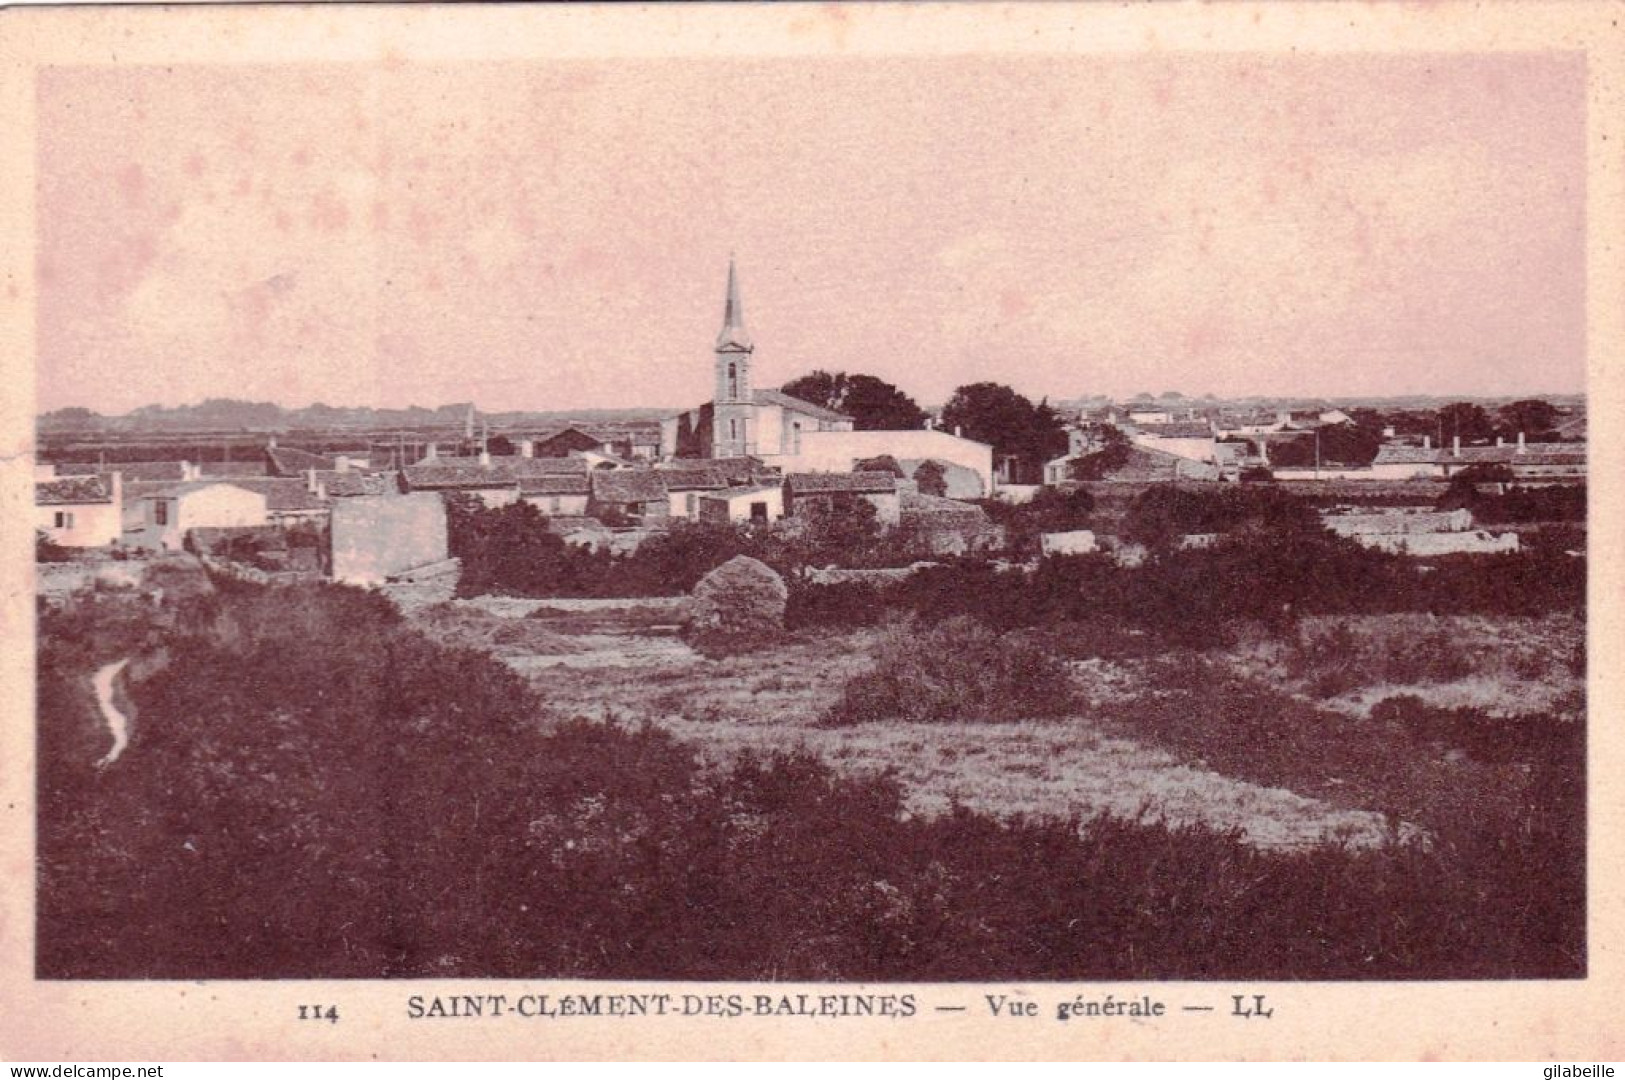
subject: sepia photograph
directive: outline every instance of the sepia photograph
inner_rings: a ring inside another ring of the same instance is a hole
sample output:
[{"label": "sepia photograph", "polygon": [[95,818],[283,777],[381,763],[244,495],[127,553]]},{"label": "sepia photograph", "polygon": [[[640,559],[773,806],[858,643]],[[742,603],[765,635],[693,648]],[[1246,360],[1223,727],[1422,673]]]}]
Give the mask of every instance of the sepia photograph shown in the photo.
[{"label": "sepia photograph", "polygon": [[[921,48],[930,11],[798,6],[733,16],[818,48],[733,45],[721,9],[616,13],[621,23],[711,41],[695,49],[553,47],[538,33],[522,51],[386,46],[374,12],[354,53],[225,45],[166,58],[150,45],[165,13],[124,11],[147,51],[34,66],[28,73],[31,253],[22,365],[34,390],[12,439],[32,493],[26,656],[33,706],[16,736],[31,746],[29,961],[35,985],[398,980],[406,1018],[479,1016],[481,980],[523,980],[535,1016],[691,1009],[682,995],[621,993],[634,983],[753,984],[761,994],[692,992],[712,1015],[912,1017],[957,984],[1126,988],[1119,1015],[1159,984],[1193,984],[1186,1015],[1232,984],[1584,983],[1594,970],[1590,731],[1588,421],[1612,407],[1596,386],[1596,68],[1574,47],[1250,48]],[[946,20],[1062,25],[1066,11],[967,5]],[[592,9],[515,12],[571,42]],[[909,46],[850,48],[873,16]],[[345,11],[210,12],[300,23]],[[1086,990],[1071,1015],[1113,1015]]]}]

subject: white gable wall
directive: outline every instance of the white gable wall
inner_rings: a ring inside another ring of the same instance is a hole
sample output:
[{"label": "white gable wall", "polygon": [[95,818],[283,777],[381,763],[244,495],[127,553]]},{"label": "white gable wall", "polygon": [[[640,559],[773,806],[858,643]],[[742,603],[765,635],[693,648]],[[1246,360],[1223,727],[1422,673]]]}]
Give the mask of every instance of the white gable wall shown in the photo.
[{"label": "white gable wall", "polygon": [[937,430],[909,429],[890,431],[820,431],[804,430],[801,434],[801,453],[784,456],[773,462],[788,472],[849,472],[857,461],[888,454],[899,460],[932,458],[968,469],[977,474],[984,495],[991,492],[993,484],[992,447]]}]

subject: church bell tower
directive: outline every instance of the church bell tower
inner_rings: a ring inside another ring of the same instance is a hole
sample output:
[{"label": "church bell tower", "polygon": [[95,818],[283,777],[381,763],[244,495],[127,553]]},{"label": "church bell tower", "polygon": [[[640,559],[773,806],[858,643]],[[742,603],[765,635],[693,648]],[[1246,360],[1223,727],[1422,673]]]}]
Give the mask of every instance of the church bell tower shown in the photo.
[{"label": "church bell tower", "polygon": [[731,457],[753,454],[756,448],[755,405],[751,381],[751,361],[754,347],[744,325],[734,260],[730,257],[723,324],[715,344],[715,364],[716,386],[713,401],[712,457]]}]

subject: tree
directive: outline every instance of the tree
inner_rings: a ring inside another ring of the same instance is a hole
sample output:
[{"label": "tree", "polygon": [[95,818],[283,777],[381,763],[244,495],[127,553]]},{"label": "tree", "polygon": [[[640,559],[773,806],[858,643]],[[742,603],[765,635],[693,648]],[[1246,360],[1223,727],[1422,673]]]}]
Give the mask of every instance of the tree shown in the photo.
[{"label": "tree", "polygon": [[855,464],[853,472],[885,472],[899,479],[905,478],[905,473],[894,456],[890,454],[883,454],[872,458],[862,459]]},{"label": "tree", "polygon": [[1557,409],[1548,402],[1536,399],[1525,399],[1501,406],[1497,411],[1497,418],[1503,435],[1514,438],[1521,433],[1533,441],[1546,441],[1540,437],[1549,433],[1557,426],[1559,419]]},{"label": "tree", "polygon": [[1495,428],[1485,410],[1479,405],[1466,402],[1457,402],[1440,409],[1437,418],[1440,441],[1447,442],[1459,437],[1463,443],[1488,440],[1494,436]]},{"label": "tree", "polygon": [[1013,455],[1034,467],[1065,452],[1068,440],[1061,417],[1044,401],[1036,405],[1006,385],[983,382],[959,387],[943,410],[943,424],[968,438],[992,445],[998,454]]},{"label": "tree", "polygon": [[833,373],[818,369],[784,384],[780,389],[782,393],[813,404],[832,409],[838,409],[847,381],[844,373]]},{"label": "tree", "polygon": [[58,544],[42,530],[36,530],[36,562],[59,562],[68,561],[72,555],[69,548]]},{"label": "tree", "polygon": [[[1329,425],[1319,429],[1318,464],[1325,466],[1343,465],[1361,467],[1369,465],[1374,459],[1381,444],[1381,437],[1359,426]],[[1272,464],[1281,467],[1310,467],[1317,464],[1316,434],[1308,434],[1300,438],[1272,443],[1270,452]]]},{"label": "tree", "polygon": [[927,459],[916,469],[914,478],[918,491],[922,494],[946,498],[947,492],[946,470],[941,463],[933,459]]},{"label": "tree", "polygon": [[1127,436],[1117,427],[1107,424],[1101,430],[1102,447],[1097,450],[1074,459],[1068,466],[1069,478],[1075,480],[1098,480],[1128,464],[1131,444]]},{"label": "tree", "polygon": [[782,386],[782,393],[852,416],[855,430],[908,430],[920,428],[928,415],[912,399],[892,384],[870,375],[817,370]]}]

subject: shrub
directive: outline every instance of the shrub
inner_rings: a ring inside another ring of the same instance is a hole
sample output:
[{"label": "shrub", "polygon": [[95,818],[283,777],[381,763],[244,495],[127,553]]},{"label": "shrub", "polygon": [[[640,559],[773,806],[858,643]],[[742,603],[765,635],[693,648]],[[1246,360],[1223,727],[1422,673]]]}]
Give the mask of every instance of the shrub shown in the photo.
[{"label": "shrub", "polygon": [[1008,721],[1064,715],[1075,706],[1066,664],[1034,639],[1020,634],[1000,635],[975,620],[957,617],[922,632],[907,624],[891,627],[881,642],[874,669],[851,678],[825,718],[832,725],[893,718],[914,721]]},{"label": "shrub", "polygon": [[758,560],[740,554],[703,577],[694,588],[689,619],[684,628],[684,638],[697,649],[709,655],[718,656],[751,650],[776,641],[782,633],[788,591],[782,578],[772,569]]}]

